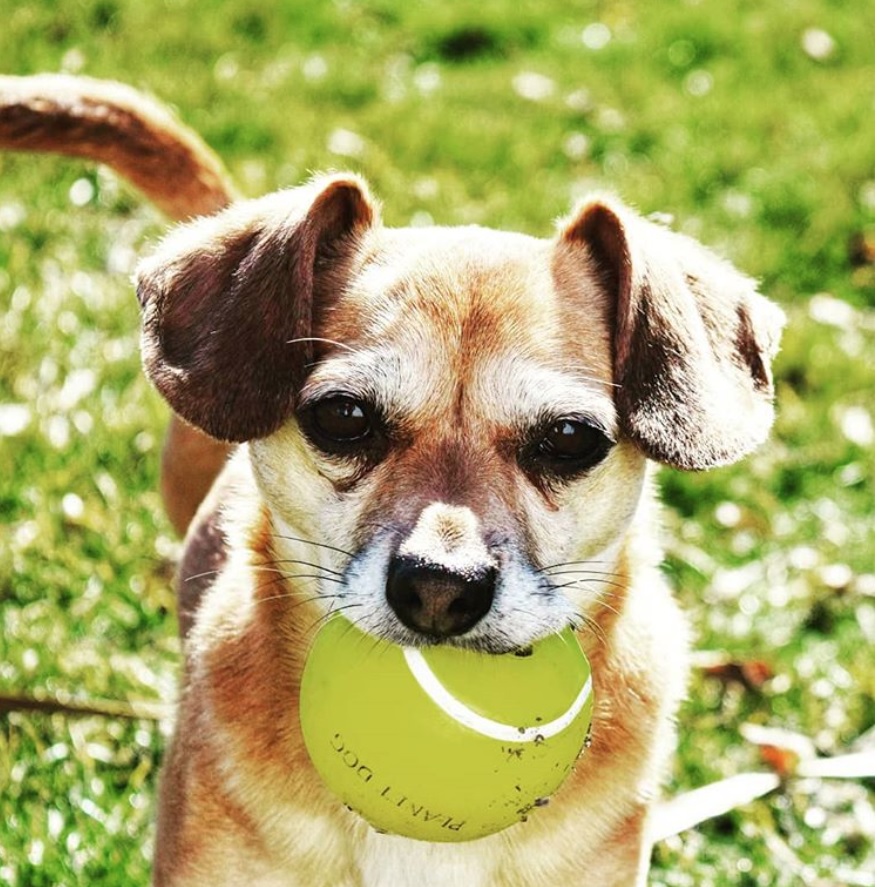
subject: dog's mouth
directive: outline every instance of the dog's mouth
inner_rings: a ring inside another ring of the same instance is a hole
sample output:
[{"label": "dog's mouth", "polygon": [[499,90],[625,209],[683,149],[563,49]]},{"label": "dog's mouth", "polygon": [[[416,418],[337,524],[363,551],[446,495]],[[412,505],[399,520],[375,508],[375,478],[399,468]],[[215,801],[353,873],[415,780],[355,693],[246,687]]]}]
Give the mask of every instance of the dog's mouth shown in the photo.
[{"label": "dog's mouth", "polygon": [[522,651],[546,637],[570,627],[578,630],[592,625],[616,574],[601,569],[601,561],[577,561],[538,567],[508,533],[483,533],[475,523],[465,532],[471,518],[444,505],[422,513],[442,520],[420,521],[406,531],[390,522],[383,523],[355,552],[324,542],[310,542],[285,529],[277,535],[280,543],[305,547],[305,552],[289,549],[280,563],[302,565],[319,591],[313,600],[323,619],[339,614],[370,636],[404,647],[451,646],[495,655]]},{"label": "dog's mouth", "polygon": [[524,650],[543,637],[579,622],[574,607],[549,579],[509,549],[492,549],[481,563],[451,566],[396,550],[391,553],[389,540],[370,544],[349,562],[343,578],[344,592],[338,609],[364,632],[400,645],[417,647],[447,645],[495,654]]}]

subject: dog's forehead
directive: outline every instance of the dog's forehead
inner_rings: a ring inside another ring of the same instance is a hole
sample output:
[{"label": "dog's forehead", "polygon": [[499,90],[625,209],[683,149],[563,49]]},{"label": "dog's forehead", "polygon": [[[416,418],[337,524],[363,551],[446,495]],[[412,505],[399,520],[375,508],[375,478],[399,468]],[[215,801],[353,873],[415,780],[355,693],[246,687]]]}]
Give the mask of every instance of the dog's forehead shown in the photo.
[{"label": "dog's forehead", "polygon": [[361,268],[351,281],[338,308],[338,314],[355,313],[354,334],[364,339],[387,334],[397,328],[429,327],[432,334],[450,337],[500,335],[504,320],[550,325],[553,302],[550,243],[532,237],[471,226],[458,228],[382,229],[364,246]]},{"label": "dog's forehead", "polygon": [[[583,272],[573,275],[552,241],[474,227],[385,230],[363,249],[360,265],[321,323],[319,335],[334,344],[310,377],[305,389],[313,394],[339,387],[363,394],[400,413],[410,414],[459,401],[461,385],[483,410],[492,405],[505,423],[550,407],[551,411],[592,412],[608,426],[613,425],[611,357],[599,286]],[[583,307],[582,293],[590,294],[597,307]]]}]

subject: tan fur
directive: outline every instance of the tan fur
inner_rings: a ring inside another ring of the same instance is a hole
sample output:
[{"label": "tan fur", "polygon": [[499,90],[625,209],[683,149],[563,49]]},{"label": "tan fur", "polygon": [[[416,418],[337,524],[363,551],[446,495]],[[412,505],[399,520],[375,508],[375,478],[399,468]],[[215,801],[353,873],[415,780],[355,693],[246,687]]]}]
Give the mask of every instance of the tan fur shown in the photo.
[{"label": "tan fur", "polygon": [[[355,176],[337,175],[232,208],[174,233],[138,271],[147,371],[178,413],[212,436],[242,442],[190,526],[178,580],[186,663],[178,720],[162,777],[155,869],[156,887],[238,884],[343,887],[541,887],[545,884],[627,886],[645,884],[649,856],[648,817],[674,746],[674,714],[685,689],[687,626],[661,577],[649,461],[699,469],[740,458],[764,438],[772,410],[770,367],[782,318],[744,278],[692,242],[652,225],[611,199],[589,200],[547,241],[477,228],[386,230],[365,184]],[[596,699],[590,748],[548,805],[500,834],[469,843],[436,845],[377,833],[327,791],[309,762],[298,725],[298,687],[310,641],[323,618],[337,609],[377,637],[415,645],[441,626],[440,641],[495,652],[515,649],[573,622],[592,664]],[[373,414],[367,441],[352,453],[326,444],[313,429],[315,406],[340,393]],[[597,456],[570,475],[543,447],[566,421],[594,429]],[[401,560],[425,569],[423,623],[411,624],[391,600],[392,570]],[[448,581],[453,589],[490,586],[489,608],[463,629],[441,623]]]}]

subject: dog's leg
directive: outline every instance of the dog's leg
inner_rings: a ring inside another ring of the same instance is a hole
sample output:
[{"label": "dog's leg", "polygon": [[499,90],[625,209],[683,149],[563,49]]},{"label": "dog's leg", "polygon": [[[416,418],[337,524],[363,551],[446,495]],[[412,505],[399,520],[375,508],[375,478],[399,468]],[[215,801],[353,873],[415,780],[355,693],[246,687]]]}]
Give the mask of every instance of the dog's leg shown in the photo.
[{"label": "dog's leg", "polygon": [[[102,162],[119,172],[174,221],[218,211],[232,201],[236,193],[220,160],[198,136],[175,119],[164,107],[123,84],[78,77],[49,74],[26,77],[0,76],[0,149],[56,153]],[[162,460],[161,490],[168,515],[177,532],[184,534],[201,501],[227,458],[230,447],[172,417],[166,438]]]}]

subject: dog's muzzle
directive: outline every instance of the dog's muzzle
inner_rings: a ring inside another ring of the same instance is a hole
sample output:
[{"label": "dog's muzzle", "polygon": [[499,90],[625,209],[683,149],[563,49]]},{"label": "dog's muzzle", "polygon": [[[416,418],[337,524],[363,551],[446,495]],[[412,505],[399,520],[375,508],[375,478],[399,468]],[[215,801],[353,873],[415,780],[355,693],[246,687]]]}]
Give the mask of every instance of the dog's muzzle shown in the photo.
[{"label": "dog's muzzle", "polygon": [[399,619],[408,628],[420,634],[437,639],[461,635],[473,628],[489,611],[493,602],[498,572],[494,567],[484,567],[476,570],[458,571],[402,555],[395,555],[389,564],[386,585],[386,599]]}]

